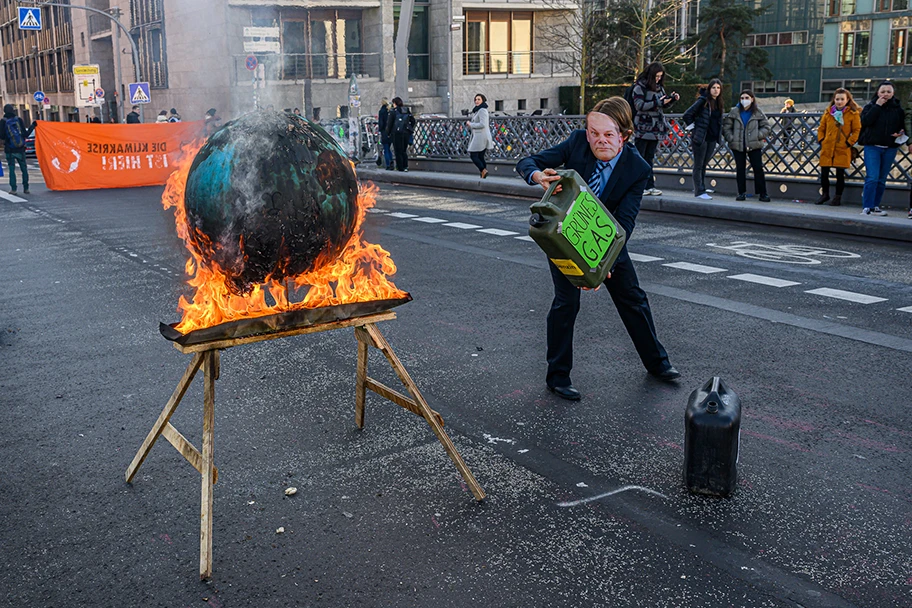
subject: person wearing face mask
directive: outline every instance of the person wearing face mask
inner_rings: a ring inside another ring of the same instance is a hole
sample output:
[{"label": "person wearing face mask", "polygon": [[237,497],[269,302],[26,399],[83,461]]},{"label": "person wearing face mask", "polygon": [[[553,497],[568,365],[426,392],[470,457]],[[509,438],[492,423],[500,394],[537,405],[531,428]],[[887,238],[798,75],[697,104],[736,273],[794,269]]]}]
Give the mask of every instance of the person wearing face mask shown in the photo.
[{"label": "person wearing face mask", "polygon": [[[664,87],[665,74],[663,65],[659,62],[653,62],[647,66],[637,79],[632,94],[635,111],[634,127],[636,147],[643,159],[652,167],[658,145],[670,129],[663,112],[680,98],[676,91],[667,96]],[[643,195],[661,196],[662,191],[656,188],[653,174],[651,170]]]},{"label": "person wearing face mask", "polygon": [[699,90],[699,97],[683,115],[683,122],[692,130],[691,143],[694,158],[693,179],[695,196],[704,200],[711,200],[710,191],[705,186],[705,174],[708,163],[713,156],[721,138],[721,132],[723,112],[723,106],[721,98],[722,88],[722,82],[718,79],[711,79],[708,86]]},{"label": "person wearing face mask", "polygon": [[[852,164],[852,147],[858,139],[861,128],[860,110],[849,91],[840,87],[835,93],[832,100],[822,118],[818,130],[818,140],[821,145],[819,159],[821,178],[822,194],[814,203],[820,205],[829,201],[830,206],[840,206],[844,187],[846,171]],[[836,193],[834,198],[830,201],[830,183],[829,179],[830,167],[835,168],[836,178]]]},{"label": "person wearing face mask", "polygon": [[[651,169],[633,146],[628,144],[633,128],[629,103],[620,96],[599,101],[586,117],[586,130],[574,130],[567,139],[556,146],[521,160],[515,170],[531,185],[539,184],[545,189],[560,178],[554,169],[562,166],[574,170],[585,179],[593,191],[626,231],[628,243],[633,232],[642,197]],[[625,246],[604,283],[648,373],[663,381],[676,380],[681,374],[670,364],[667,352],[657,338],[655,327],[646,293],[640,288],[634,266]],[[581,399],[581,394],[571,383],[570,374],[573,360],[572,345],[575,320],[580,309],[580,289],[571,284],[554,263],[548,260],[554,291],[554,298],[547,320],[547,388],[561,398],[574,401]]]},{"label": "person wearing face mask", "polygon": [[879,84],[875,98],[868,103],[861,112],[861,131],[858,141],[864,148],[864,161],[866,174],[863,192],[863,215],[888,215],[880,207],[886,185],[886,181],[892,168],[900,142],[895,141],[905,134],[904,129],[905,113],[899,102],[894,97],[894,86],[890,81]]},{"label": "person wearing face mask", "polygon": [[749,159],[754,176],[754,189],[761,202],[770,202],[766,188],[762,149],[771,130],[770,124],[766,116],[757,106],[754,94],[749,89],[741,92],[739,105],[734,107],[723,120],[722,132],[736,162],[736,177],[738,192],[737,201],[746,201],[746,166]]}]

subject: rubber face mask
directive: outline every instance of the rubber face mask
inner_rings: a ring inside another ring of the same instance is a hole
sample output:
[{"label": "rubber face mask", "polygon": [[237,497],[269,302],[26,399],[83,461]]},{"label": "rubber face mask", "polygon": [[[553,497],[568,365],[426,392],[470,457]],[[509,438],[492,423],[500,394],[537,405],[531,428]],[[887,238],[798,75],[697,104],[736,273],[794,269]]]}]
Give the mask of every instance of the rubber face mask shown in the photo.
[{"label": "rubber face mask", "polygon": [[747,109],[751,106],[752,100],[748,99],[742,99],[740,102],[743,108]]}]

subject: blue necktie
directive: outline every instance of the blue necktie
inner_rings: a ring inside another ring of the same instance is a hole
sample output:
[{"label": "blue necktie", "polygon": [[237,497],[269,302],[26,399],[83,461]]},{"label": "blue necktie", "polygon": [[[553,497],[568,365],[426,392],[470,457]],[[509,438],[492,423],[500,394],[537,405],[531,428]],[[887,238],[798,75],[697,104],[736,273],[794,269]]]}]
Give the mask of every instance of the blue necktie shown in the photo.
[{"label": "blue necktie", "polygon": [[593,173],[588,180],[588,184],[591,190],[595,193],[596,197],[600,197],[603,189],[602,172],[610,163],[607,161],[598,160]]}]

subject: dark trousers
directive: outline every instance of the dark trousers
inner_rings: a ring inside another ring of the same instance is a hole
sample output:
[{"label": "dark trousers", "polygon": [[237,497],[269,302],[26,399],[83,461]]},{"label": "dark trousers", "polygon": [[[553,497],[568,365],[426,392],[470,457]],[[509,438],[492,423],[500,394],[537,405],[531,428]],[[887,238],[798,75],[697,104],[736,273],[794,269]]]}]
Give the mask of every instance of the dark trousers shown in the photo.
[{"label": "dark trousers", "polygon": [[[651,311],[646,294],[639,286],[637,276],[632,262],[624,251],[611,276],[604,283],[647,371],[660,372],[670,367],[667,353],[657,338]],[[572,285],[553,263],[549,262],[555,295],[547,320],[547,357],[548,367],[546,381],[549,386],[567,386],[571,384],[570,375],[573,361],[572,346],[575,320],[580,308],[580,289]]]},{"label": "dark trousers", "polygon": [[397,170],[402,171],[408,168],[408,161],[407,150],[409,138],[409,133],[394,133],[392,136],[392,140],[396,163]]},{"label": "dark trousers", "polygon": [[[644,160],[652,167],[659,141],[657,140],[637,138],[634,145]],[[650,172],[646,186],[646,190],[654,188],[655,182],[653,174],[651,170]]]},{"label": "dark trousers", "polygon": [[[835,192],[836,196],[842,196],[844,189],[846,173],[846,168],[835,168],[836,178],[836,188]],[[821,167],[821,180],[822,190],[824,195],[829,195],[830,187],[830,181],[829,177],[830,171],[830,167]]]},{"label": "dark trousers", "polygon": [[17,191],[17,186],[16,171],[15,167],[17,163],[21,170],[22,176],[23,190],[29,190],[29,179],[25,153],[24,152],[6,152],[6,156],[9,169],[9,183],[11,191]]},{"label": "dark trousers", "polygon": [[475,152],[470,152],[469,154],[472,161],[479,170],[479,171],[483,171],[486,167],[485,154],[485,150]]},{"label": "dark trousers", "polygon": [[693,172],[694,192],[696,196],[705,193],[706,189],[705,182],[705,174],[708,163],[714,154],[718,143],[717,141],[704,141],[702,144],[693,146]]},{"label": "dark trousers", "polygon": [[738,194],[746,194],[746,165],[749,160],[754,176],[754,188],[756,194],[762,196],[767,194],[763,164],[763,156],[761,148],[747,152],[732,150],[732,154],[736,163],[736,177]]},{"label": "dark trousers", "polygon": [[382,155],[384,167],[388,169],[392,167],[393,163],[393,153],[391,149],[391,140],[387,137],[382,137],[381,140],[382,151]]}]

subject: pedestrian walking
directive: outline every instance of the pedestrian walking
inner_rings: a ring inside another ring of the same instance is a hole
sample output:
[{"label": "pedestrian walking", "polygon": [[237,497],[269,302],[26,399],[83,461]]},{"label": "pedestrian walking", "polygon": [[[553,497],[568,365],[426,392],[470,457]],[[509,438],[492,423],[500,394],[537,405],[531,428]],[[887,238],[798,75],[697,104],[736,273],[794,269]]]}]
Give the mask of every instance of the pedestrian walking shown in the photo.
[{"label": "pedestrian walking", "polygon": [[474,99],[475,106],[470,113],[470,118],[466,124],[471,128],[471,138],[467,149],[473,162],[480,172],[480,176],[483,180],[488,174],[485,157],[486,150],[493,148],[493,138],[489,124],[490,120],[486,98],[483,94],[477,93]]},{"label": "pedestrian walking", "polygon": [[393,159],[393,153],[391,148],[392,140],[387,131],[388,120],[390,112],[390,105],[388,99],[384,97],[381,100],[381,104],[378,113],[378,130],[381,148],[381,154],[378,154],[378,165],[382,164],[386,170],[394,170]]},{"label": "pedestrian walking", "polygon": [[875,215],[886,216],[887,212],[882,210],[880,206],[885,190],[887,178],[893,166],[899,145],[904,142],[905,113],[899,102],[894,96],[894,85],[888,81],[884,81],[878,87],[876,95],[861,111],[861,131],[858,141],[864,148],[864,161],[866,173],[863,191],[863,215]]},{"label": "pedestrian walking", "polygon": [[[819,159],[822,194],[814,203],[820,205],[828,202],[832,206],[840,206],[845,184],[846,169],[852,165],[854,145],[858,139],[861,130],[860,109],[848,89],[840,88],[835,91],[833,98],[821,119],[818,129],[818,141],[821,145]],[[836,180],[835,198],[830,199],[830,183],[829,176],[831,167],[835,168]]]},{"label": "pedestrian walking", "polygon": [[723,105],[721,97],[722,89],[722,82],[718,79],[712,79],[705,88],[700,89],[698,98],[683,115],[683,121],[691,131],[691,146],[693,153],[693,179],[695,196],[704,200],[712,200],[710,194],[713,190],[705,188],[705,176],[706,168],[710,160],[714,155],[721,138],[723,111]]},{"label": "pedestrian walking", "polygon": [[746,166],[749,159],[754,176],[754,189],[761,202],[770,202],[766,187],[763,159],[763,148],[771,129],[768,119],[756,104],[756,98],[751,90],[743,90],[740,95],[740,102],[738,106],[733,107],[723,120],[722,133],[731,150],[736,163],[737,201],[746,201]]},{"label": "pedestrian walking", "polygon": [[[659,62],[653,62],[647,66],[637,79],[632,90],[634,114],[635,145],[643,159],[652,167],[658,145],[663,140],[669,129],[668,124],[663,112],[681,97],[675,91],[667,96],[664,86],[665,73],[663,65]],[[643,195],[661,196],[662,191],[655,188],[654,174],[651,169]]]},{"label": "pedestrian walking", "polygon": [[133,105],[131,111],[131,112],[127,114],[126,119],[126,124],[139,124],[141,123],[138,105]]},{"label": "pedestrian walking", "polygon": [[171,108],[167,121],[170,123],[177,123],[181,122],[181,117],[175,108]]},{"label": "pedestrian walking", "polygon": [[156,118],[156,123],[167,123],[168,121],[168,114],[166,110],[162,110],[158,115]]},{"label": "pedestrian walking", "polygon": [[413,134],[416,122],[408,107],[404,106],[401,98],[396,97],[392,100],[393,108],[388,116],[386,132],[391,139],[395,155],[396,167],[398,171],[408,171],[408,160],[407,149]]},{"label": "pedestrian walking", "polygon": [[17,113],[16,109],[10,104],[6,104],[3,109],[4,113],[3,117],[2,134],[9,171],[9,185],[11,194],[15,194],[17,190],[16,165],[20,168],[22,176],[23,194],[29,194],[29,181],[25,153],[25,142],[37,126],[37,122],[33,121],[27,130],[24,123]]},{"label": "pedestrian walking", "polygon": [[[574,130],[565,141],[551,148],[521,160],[516,167],[517,172],[530,184],[539,184],[545,189],[560,178],[554,169],[562,166],[573,170],[587,179],[594,192],[624,228],[629,243],[651,168],[628,141],[634,131],[628,102],[620,96],[599,101],[586,117],[586,130]],[[658,340],[646,293],[639,286],[635,269],[625,246],[604,283],[647,371],[661,380],[670,381],[681,375],[670,363],[667,352]],[[582,395],[572,384],[570,376],[573,359],[572,347],[575,320],[580,309],[580,290],[565,277],[553,262],[548,260],[554,291],[554,298],[547,319],[547,363],[546,384],[549,390],[564,399],[576,401]]]}]

